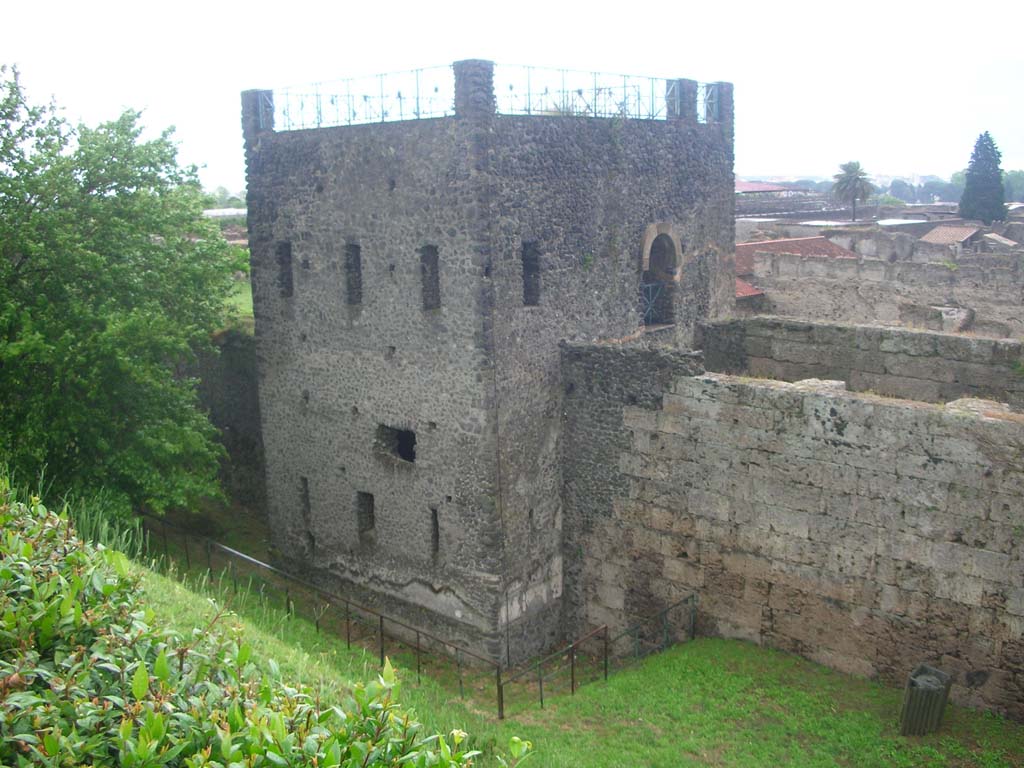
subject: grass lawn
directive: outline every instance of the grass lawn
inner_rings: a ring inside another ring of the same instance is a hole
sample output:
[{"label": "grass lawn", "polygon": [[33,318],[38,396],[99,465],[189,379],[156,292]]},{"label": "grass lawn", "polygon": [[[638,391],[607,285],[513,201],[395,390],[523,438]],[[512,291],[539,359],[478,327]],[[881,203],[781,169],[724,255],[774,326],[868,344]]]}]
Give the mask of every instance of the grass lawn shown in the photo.
[{"label": "grass lawn", "polygon": [[[853,767],[930,766],[1024,767],[1024,727],[990,715],[950,706],[940,732],[924,738],[903,738],[896,733],[901,691],[837,673],[793,656],[734,641],[705,639],[676,647],[610,679],[584,686],[573,696],[547,697],[546,708],[516,706],[516,717],[502,722],[494,717],[493,688],[469,686],[467,701],[425,676],[418,686],[406,657],[401,700],[431,729],[445,731],[458,727],[470,733],[475,746],[489,753],[479,764],[494,765],[493,752],[515,734],[534,742],[535,754],[524,765],[574,768],[636,766],[849,766]],[[356,647],[347,650],[344,639],[329,633],[317,633],[311,621],[292,617],[241,589],[241,597],[232,597],[230,586],[205,585],[198,591],[216,595],[239,612],[219,619],[224,624],[237,624],[259,657],[275,659],[285,679],[302,681],[320,688],[323,701],[342,697],[350,681],[376,675],[376,653]],[[217,610],[208,598],[200,598],[174,580],[146,570],[142,576],[149,603],[161,619],[184,633],[207,625]]]},{"label": "grass lawn", "polygon": [[249,279],[235,281],[228,303],[234,323],[242,327],[247,328],[251,331],[253,323],[253,304],[251,283]]}]

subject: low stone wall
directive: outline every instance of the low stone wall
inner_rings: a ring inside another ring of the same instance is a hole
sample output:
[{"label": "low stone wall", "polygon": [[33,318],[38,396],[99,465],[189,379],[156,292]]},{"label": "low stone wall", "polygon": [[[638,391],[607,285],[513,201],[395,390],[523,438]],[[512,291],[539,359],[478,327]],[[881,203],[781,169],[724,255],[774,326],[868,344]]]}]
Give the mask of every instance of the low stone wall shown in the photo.
[{"label": "low stone wall", "polygon": [[740,638],[794,652],[838,669],[902,685],[913,666],[926,660],[955,675],[954,699],[1024,719],[1024,422],[995,404],[964,400],[944,407],[849,393],[822,383],[800,384],[744,379],[722,374],[676,377],[663,388],[660,408],[652,392],[634,405],[622,400],[649,363],[625,350],[620,364],[605,367],[606,349],[578,350],[564,356],[566,445],[565,528],[578,536],[566,548],[566,559],[579,574],[577,629],[607,623],[619,628],[694,590],[700,598],[698,632]]},{"label": "low stone wall", "polygon": [[219,350],[217,354],[206,355],[197,362],[194,374],[199,380],[199,392],[200,404],[209,414],[211,422],[221,431],[221,441],[228,455],[221,468],[221,479],[226,493],[233,499],[262,515],[266,515],[266,500],[263,447],[258,396],[255,341],[252,335],[236,330],[221,332],[214,340]]},{"label": "low stone wall", "polygon": [[973,257],[960,263],[923,263],[866,258],[855,259],[832,259],[780,254],[755,254],[751,283],[767,292],[772,314],[837,322],[901,325],[906,305],[931,306],[959,306],[973,309],[976,313],[975,330],[986,335],[1023,337],[1024,333],[1024,272],[1019,258],[1003,256]]},{"label": "low stone wall", "polygon": [[963,397],[981,397],[1008,403],[1018,409],[1024,409],[1024,342],[872,326],[853,326],[760,317],[704,324],[699,338],[708,370],[791,381],[812,378],[842,380],[854,391],[871,391],[881,395],[931,402],[946,402]]},{"label": "low stone wall", "polygon": [[[664,393],[675,378],[703,372],[700,355],[692,353],[677,353],[639,348],[625,348],[615,344],[593,345],[562,343],[561,354],[564,388],[563,435],[560,449],[562,457],[563,555],[564,582],[563,607],[567,637],[578,637],[587,622],[584,606],[592,603],[593,585],[588,586],[582,572],[584,561],[581,554],[617,499],[628,494],[629,479],[616,471],[619,457],[630,450],[630,435],[624,424],[624,409],[628,407],[653,412],[661,408]],[[660,611],[661,605],[635,605],[636,615],[646,616]]]}]

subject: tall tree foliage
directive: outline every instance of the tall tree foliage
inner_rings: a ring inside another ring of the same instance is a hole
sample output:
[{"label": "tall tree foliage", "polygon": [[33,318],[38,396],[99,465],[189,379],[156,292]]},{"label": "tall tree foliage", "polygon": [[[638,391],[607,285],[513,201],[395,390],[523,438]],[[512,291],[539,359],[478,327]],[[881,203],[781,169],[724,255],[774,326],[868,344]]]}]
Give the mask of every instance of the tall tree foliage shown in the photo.
[{"label": "tall tree foliage", "polygon": [[155,140],[142,140],[138,113],[130,112],[96,128],[70,127],[53,108],[28,104],[16,72],[0,67],[0,452],[19,474],[32,477],[42,469],[63,488],[87,491],[103,487],[118,494],[123,503],[157,510],[190,503],[217,490],[216,471],[220,452],[214,429],[197,406],[194,382],[176,374],[222,323],[231,270],[230,251],[214,225],[202,218],[202,193],[193,168],[179,168],[169,130]]},{"label": "tall tree foliage", "polygon": [[959,207],[960,216],[967,219],[978,219],[989,225],[992,221],[1005,219],[1006,213],[1002,172],[1000,166],[1001,154],[987,131],[978,137],[967,169],[964,188]]},{"label": "tall tree foliage", "polygon": [[842,201],[849,201],[852,205],[852,219],[856,221],[856,205],[858,200],[865,200],[872,194],[874,190],[859,162],[852,161],[840,165],[840,172],[834,176],[834,185],[832,189],[832,194]]}]

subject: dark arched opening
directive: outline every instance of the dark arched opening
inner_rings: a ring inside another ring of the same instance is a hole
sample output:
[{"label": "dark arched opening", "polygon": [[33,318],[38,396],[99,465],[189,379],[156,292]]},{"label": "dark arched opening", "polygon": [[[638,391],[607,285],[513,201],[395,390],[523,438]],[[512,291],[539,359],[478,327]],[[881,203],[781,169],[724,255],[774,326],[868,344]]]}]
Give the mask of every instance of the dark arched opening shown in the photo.
[{"label": "dark arched opening", "polygon": [[674,297],[676,285],[676,275],[678,260],[674,243],[669,235],[661,234],[654,239],[651,245],[647,268],[642,273],[640,286],[642,322],[646,325],[674,324]]}]

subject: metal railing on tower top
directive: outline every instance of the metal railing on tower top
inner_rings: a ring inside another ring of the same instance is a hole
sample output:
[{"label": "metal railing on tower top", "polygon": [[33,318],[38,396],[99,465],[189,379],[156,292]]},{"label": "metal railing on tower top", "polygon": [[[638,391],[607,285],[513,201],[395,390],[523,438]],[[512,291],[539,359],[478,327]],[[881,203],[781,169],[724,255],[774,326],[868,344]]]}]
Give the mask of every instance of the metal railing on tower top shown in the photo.
[{"label": "metal railing on tower top", "polygon": [[[720,91],[717,83],[697,83],[695,91],[684,91],[674,79],[499,64],[494,66],[494,96],[498,115],[563,116],[660,120],[689,115],[701,123],[717,123],[720,119]],[[272,105],[275,129],[280,131],[446,117],[455,115],[455,78],[452,65],[426,68],[273,89]]]}]

